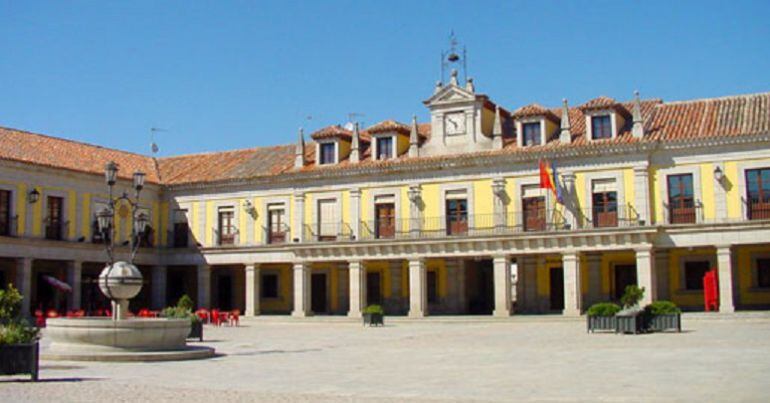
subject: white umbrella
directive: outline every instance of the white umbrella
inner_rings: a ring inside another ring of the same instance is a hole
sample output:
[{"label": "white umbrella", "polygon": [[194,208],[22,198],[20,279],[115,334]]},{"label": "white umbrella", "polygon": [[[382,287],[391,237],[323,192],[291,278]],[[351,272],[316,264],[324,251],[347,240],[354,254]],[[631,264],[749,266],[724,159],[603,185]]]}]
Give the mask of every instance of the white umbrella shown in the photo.
[{"label": "white umbrella", "polygon": [[48,276],[44,276],[44,278],[49,284],[58,289],[65,292],[70,292],[72,291],[72,287],[66,283],[55,278],[56,277]]}]

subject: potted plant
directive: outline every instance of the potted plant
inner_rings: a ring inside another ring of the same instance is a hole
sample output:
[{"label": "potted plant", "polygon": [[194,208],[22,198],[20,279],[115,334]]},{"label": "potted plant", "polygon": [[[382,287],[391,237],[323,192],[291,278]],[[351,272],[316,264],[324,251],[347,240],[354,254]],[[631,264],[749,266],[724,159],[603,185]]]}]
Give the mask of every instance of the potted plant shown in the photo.
[{"label": "potted plant", "polygon": [[364,309],[363,314],[363,324],[371,326],[377,325],[384,326],[384,312],[383,308],[379,305],[369,305]]},{"label": "potted plant", "polygon": [[639,307],[639,303],[644,295],[645,289],[634,285],[630,285],[625,288],[623,296],[621,298],[623,309],[616,314],[616,333],[631,333],[636,334],[641,333],[644,329],[644,319],[643,310]]},{"label": "potted plant", "polygon": [[190,297],[186,295],[183,295],[174,307],[167,307],[162,312],[162,316],[170,318],[188,318],[191,322],[191,327],[190,332],[187,337],[190,338],[197,338],[201,341],[203,341],[203,324],[199,317],[193,313],[192,309],[194,304]]},{"label": "potted plant", "polygon": [[657,331],[676,330],[677,332],[681,332],[681,310],[673,302],[667,301],[655,301],[645,307],[644,312],[645,310],[646,329],[650,331]]},{"label": "potted plant", "polygon": [[603,330],[616,331],[616,320],[615,316],[622,308],[617,304],[609,302],[603,302],[601,303],[597,303],[591,306],[587,311],[587,332],[593,332],[597,330]]},{"label": "potted plant", "polygon": [[33,381],[38,381],[39,363],[39,352],[38,329],[29,325],[21,316],[21,302],[23,297],[13,286],[9,285],[5,290],[0,290],[0,375],[30,374]]}]

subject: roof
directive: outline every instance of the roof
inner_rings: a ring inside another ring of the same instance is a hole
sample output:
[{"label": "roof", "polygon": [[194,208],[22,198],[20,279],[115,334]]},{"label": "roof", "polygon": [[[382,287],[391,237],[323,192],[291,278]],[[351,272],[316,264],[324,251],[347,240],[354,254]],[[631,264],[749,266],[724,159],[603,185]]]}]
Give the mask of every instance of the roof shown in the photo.
[{"label": "roof", "polygon": [[311,139],[318,140],[332,138],[343,138],[348,140],[352,140],[352,132],[337,125],[332,125],[323,128],[311,134]]},{"label": "roof", "polygon": [[374,125],[366,129],[367,132],[371,134],[383,133],[394,132],[409,135],[411,132],[411,127],[405,124],[392,120],[385,120]]},{"label": "roof", "polygon": [[[156,158],[13,129],[0,128],[0,159],[102,175],[104,164],[111,159],[120,165],[120,178],[129,179],[136,169],[147,173],[147,182],[174,185],[239,180],[273,176],[294,172],[295,144],[169,157]],[[642,139],[635,139],[631,134],[632,121],[628,118],[615,139],[590,141],[591,145],[662,141],[681,141],[686,139],[765,134],[770,133],[770,92],[763,93],[665,103],[657,99],[641,100],[641,110],[646,136]],[[348,169],[352,167],[383,167],[401,164],[413,164],[437,160],[465,159],[486,153],[523,153],[574,147],[586,147],[589,143],[585,138],[586,112],[595,108],[606,108],[612,101],[616,107],[629,111],[633,109],[633,102],[619,103],[607,97],[600,97],[568,110],[573,142],[565,144],[558,141],[558,131],[542,146],[520,148],[512,138],[504,138],[504,149],[475,153],[411,158],[405,155],[390,160],[378,161],[370,159],[371,151],[367,141],[361,143],[361,162],[353,164],[346,159],[335,165],[315,166],[315,147],[312,143],[305,146],[306,165],[299,172]],[[422,143],[430,141],[430,123],[420,123],[418,129]],[[344,129],[332,126],[313,133],[325,136],[325,130],[331,133],[345,133]],[[543,108],[560,117],[562,107]],[[404,125],[394,121],[384,121],[381,126]],[[362,139],[368,137],[372,128],[361,132]]]},{"label": "roof", "polygon": [[629,109],[625,108],[623,105],[612,98],[604,96],[599,96],[599,97],[589,100],[579,107],[582,111],[586,112],[600,110],[613,109],[620,113],[626,117],[630,117]]},{"label": "roof", "polygon": [[550,110],[536,103],[534,103],[522,107],[516,110],[512,115],[515,118],[521,118],[539,116],[543,116],[557,122],[559,121],[559,118]]}]

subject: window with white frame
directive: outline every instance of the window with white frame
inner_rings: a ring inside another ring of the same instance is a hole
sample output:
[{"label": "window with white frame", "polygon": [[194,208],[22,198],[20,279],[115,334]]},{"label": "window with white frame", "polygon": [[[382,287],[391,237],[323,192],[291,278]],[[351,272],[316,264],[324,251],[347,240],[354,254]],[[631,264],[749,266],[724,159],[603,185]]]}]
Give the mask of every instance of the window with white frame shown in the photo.
[{"label": "window with white frame", "polygon": [[593,227],[614,227],[618,226],[618,197],[616,183],[615,179],[597,179],[592,181],[592,219]]},{"label": "window with white frame", "polygon": [[394,151],[394,142],[392,136],[386,136],[382,137],[376,137],[376,160],[384,160],[388,159],[395,158]]},{"label": "window with white frame", "polygon": [[218,227],[217,225],[218,241],[218,245],[231,245],[235,243],[236,228],[235,223],[235,212],[233,206],[224,206],[218,208]]},{"label": "window with white frame", "polygon": [[522,145],[526,147],[526,146],[530,146],[541,145],[542,132],[541,128],[541,124],[538,120],[537,122],[528,122],[522,124]]},{"label": "window with white frame", "polygon": [[319,165],[336,164],[336,143],[332,142],[319,143],[319,157],[318,161]]},{"label": "window with white frame", "polygon": [[613,137],[612,127],[611,116],[610,114],[603,114],[591,116],[591,138],[595,140],[604,139],[609,139]]},{"label": "window with white frame", "polygon": [[268,233],[268,243],[282,243],[286,242],[287,230],[288,227],[286,222],[285,205],[282,203],[276,203],[267,205],[268,215],[267,219]]}]

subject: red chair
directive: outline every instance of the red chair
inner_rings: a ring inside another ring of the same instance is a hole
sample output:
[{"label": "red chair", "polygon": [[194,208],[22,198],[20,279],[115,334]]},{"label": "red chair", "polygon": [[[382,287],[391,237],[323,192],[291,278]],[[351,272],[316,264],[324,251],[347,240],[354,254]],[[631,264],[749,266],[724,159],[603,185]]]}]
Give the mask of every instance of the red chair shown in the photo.
[{"label": "red chair", "polygon": [[204,309],[200,309],[196,311],[196,314],[201,321],[206,324],[210,322],[210,314],[208,310]]},{"label": "red chair", "polygon": [[85,316],[85,311],[81,309],[79,310],[74,312],[74,316],[78,318],[81,318]]},{"label": "red chair", "polygon": [[232,326],[239,326],[239,319],[240,311],[238,310],[234,310],[230,312],[229,319],[229,324]]},{"label": "red chair", "polygon": [[35,322],[37,327],[44,327],[46,326],[46,322],[45,317],[43,314],[42,310],[39,309],[35,311],[35,316],[36,320]]},{"label": "red chair", "polygon": [[47,319],[48,318],[58,318],[59,316],[59,314],[56,310],[52,309],[51,309],[46,312]]}]

